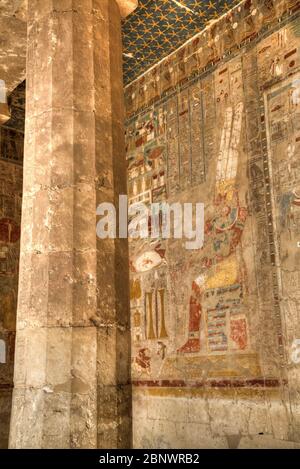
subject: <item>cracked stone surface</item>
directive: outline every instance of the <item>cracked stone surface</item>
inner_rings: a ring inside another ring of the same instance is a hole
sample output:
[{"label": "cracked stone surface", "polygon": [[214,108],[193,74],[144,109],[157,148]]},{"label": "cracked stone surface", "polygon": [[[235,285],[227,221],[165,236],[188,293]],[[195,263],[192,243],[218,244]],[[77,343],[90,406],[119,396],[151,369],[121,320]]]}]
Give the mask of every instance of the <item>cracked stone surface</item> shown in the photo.
[{"label": "cracked stone surface", "polygon": [[[63,11],[78,7],[78,2],[71,0],[61,0],[50,2],[42,0],[1,0],[0,5],[0,79],[5,81],[8,93],[12,92],[18,84],[24,80],[26,76],[26,54],[27,32],[27,17],[28,1],[31,8],[38,8],[38,5],[47,4],[53,4],[54,9]],[[116,0],[120,10],[121,16],[124,18],[134,11],[138,4],[138,0]],[[91,8],[91,3],[86,8]]]},{"label": "cracked stone surface", "polygon": [[[116,2],[111,0],[37,1],[31,0],[28,9],[28,39],[26,117],[22,227],[15,368],[10,443],[11,448],[124,448],[131,445],[131,398],[129,350],[130,342],[128,307],[128,266],[127,241],[96,240],[96,208],[101,201],[114,202],[119,193],[126,193],[126,179],[124,147],[121,24],[120,13]],[[106,183],[99,186],[98,181],[104,174]]]},{"label": "cracked stone surface", "polygon": [[0,79],[5,81],[8,93],[9,93],[25,78],[26,58],[26,34],[27,29],[25,8],[23,0],[1,0],[0,5]]}]

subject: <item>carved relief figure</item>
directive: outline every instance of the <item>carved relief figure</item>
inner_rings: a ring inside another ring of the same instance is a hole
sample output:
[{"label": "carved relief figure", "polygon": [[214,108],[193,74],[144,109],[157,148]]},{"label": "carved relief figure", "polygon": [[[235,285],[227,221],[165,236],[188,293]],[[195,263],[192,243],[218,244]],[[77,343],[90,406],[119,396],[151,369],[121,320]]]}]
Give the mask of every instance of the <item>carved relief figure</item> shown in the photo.
[{"label": "carved relief figure", "polygon": [[214,208],[217,213],[206,221],[205,230],[205,243],[200,252],[199,265],[199,274],[192,283],[192,288],[189,305],[188,339],[178,351],[180,353],[192,353],[200,351],[200,328],[204,293],[209,289],[233,285],[238,282],[239,274],[239,268],[236,250],[241,240],[247,216],[247,209],[240,206],[239,198],[236,186],[236,180],[238,160],[238,147],[240,140],[243,112],[243,102],[236,106],[235,110],[231,107],[227,108],[217,164]]},{"label": "carved relief figure", "polygon": [[150,352],[148,348],[141,348],[138,352],[137,356],[133,359],[133,368],[135,372],[139,375],[145,374],[150,376],[151,370],[151,358],[149,354],[149,352]]}]

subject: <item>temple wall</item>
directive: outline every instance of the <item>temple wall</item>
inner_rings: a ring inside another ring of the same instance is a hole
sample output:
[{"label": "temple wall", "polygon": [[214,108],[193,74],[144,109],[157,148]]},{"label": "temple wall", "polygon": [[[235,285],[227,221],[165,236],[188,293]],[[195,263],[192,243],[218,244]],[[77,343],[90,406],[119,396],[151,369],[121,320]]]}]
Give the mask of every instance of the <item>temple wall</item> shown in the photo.
[{"label": "temple wall", "polygon": [[[249,0],[218,21],[126,88],[128,184],[130,206],[136,203],[203,203],[205,224],[204,246],[196,249],[186,249],[186,239],[135,240],[130,243],[133,410],[134,446],[141,448],[292,448],[300,446],[299,392],[300,388],[300,293],[300,185],[299,162],[300,132],[300,33],[299,0]],[[12,98],[13,117],[6,127],[0,127],[0,446],[7,447],[12,389],[21,210],[24,106],[18,94]]]},{"label": "temple wall", "polygon": [[164,203],[203,203],[205,224],[204,245],[196,249],[187,249],[185,239],[134,239],[130,244],[132,345],[134,446],[145,448],[197,448],[296,447],[300,441],[299,391],[300,380],[299,271],[300,196],[299,150],[300,146],[300,35],[299,2],[283,0],[274,1],[246,1],[126,88],[128,181],[129,205],[157,203],[162,208]]},{"label": "temple wall", "polygon": [[18,284],[18,268],[19,262],[22,186],[23,171],[22,166],[24,133],[23,135],[24,117],[23,109],[19,107],[20,89],[13,98],[12,106],[13,118],[4,126],[0,126],[0,448],[7,448],[8,442],[13,380],[13,374],[15,339],[17,302]]}]

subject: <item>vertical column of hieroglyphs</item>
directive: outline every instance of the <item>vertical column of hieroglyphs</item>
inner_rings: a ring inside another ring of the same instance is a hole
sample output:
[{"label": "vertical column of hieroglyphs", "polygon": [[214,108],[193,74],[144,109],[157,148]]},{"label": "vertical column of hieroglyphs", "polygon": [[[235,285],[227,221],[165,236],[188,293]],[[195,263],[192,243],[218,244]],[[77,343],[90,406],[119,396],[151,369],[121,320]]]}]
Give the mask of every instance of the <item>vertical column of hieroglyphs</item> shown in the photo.
[{"label": "vertical column of hieroglyphs", "polygon": [[204,140],[204,119],[202,95],[199,80],[195,84],[191,85],[189,89],[190,111],[190,122],[191,144],[191,160],[192,180],[192,184],[200,184],[204,182],[206,169],[205,165]]},{"label": "vertical column of hieroglyphs", "polygon": [[168,191],[169,197],[173,195],[178,191],[179,187],[179,156],[178,115],[178,109],[177,94],[175,96],[169,99],[166,104],[167,120],[167,127],[168,157],[167,162],[168,184]]},{"label": "vertical column of hieroglyphs", "polygon": [[190,185],[191,173],[191,161],[190,146],[191,142],[190,125],[189,98],[188,90],[184,90],[178,94],[178,111],[179,133],[179,146],[180,168],[180,190],[184,190],[186,188]]},{"label": "vertical column of hieroglyphs", "polygon": [[300,175],[299,166],[300,144],[300,63],[299,57],[300,41],[299,19],[274,34],[262,44],[264,48],[264,66],[261,66],[260,81],[264,83],[265,127],[268,147],[265,153],[270,172],[271,179],[269,199],[274,231],[272,248],[273,252],[275,309],[273,313],[274,317],[274,322],[277,326],[279,347],[283,364],[287,366],[286,373],[288,379],[289,391],[284,397],[290,401],[291,438],[299,440],[299,393],[300,375],[299,371],[300,357],[300,332],[299,323],[300,301],[299,291],[300,273],[299,265],[300,255]]}]

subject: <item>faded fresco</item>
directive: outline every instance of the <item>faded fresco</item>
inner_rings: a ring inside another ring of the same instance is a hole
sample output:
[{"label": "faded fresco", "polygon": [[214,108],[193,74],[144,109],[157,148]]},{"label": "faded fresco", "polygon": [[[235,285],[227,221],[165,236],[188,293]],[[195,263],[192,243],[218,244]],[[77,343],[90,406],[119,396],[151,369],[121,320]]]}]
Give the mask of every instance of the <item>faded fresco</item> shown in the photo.
[{"label": "faded fresco", "polygon": [[[128,127],[129,197],[130,202],[188,201],[205,203],[205,243],[201,250],[187,251],[182,240],[160,240],[149,243],[132,242],[131,264],[132,278],[131,299],[133,311],[134,377],[141,379],[147,377],[158,379],[199,378],[204,377],[203,360],[210,364],[204,367],[209,376],[239,376],[239,362],[248,367],[249,377],[260,373],[256,354],[249,335],[249,329],[255,322],[255,314],[259,307],[253,293],[249,291],[249,277],[254,272],[247,272],[245,255],[250,266],[254,264],[254,257],[251,226],[247,197],[248,193],[244,147],[245,143],[245,106],[242,77],[242,65],[239,59],[231,62],[203,82],[199,82],[167,100],[160,106],[141,116]],[[232,365],[232,353],[237,363],[237,369]]]},{"label": "faded fresco", "polygon": [[[284,322],[285,339],[287,345],[286,356],[288,364],[288,373],[291,396],[291,406],[294,418],[299,414],[299,400],[298,395],[300,387],[300,378],[297,372],[297,366],[300,362],[300,339],[300,295],[299,291],[300,279],[300,169],[299,165],[300,147],[300,73],[283,80],[266,91],[265,96],[265,102],[267,113],[267,129],[269,162],[272,173],[272,198],[274,218],[274,223],[276,227],[276,239],[275,237],[277,259],[279,259],[277,272],[279,289],[279,296]],[[295,47],[288,59],[293,62],[296,58]],[[284,70],[282,64],[277,73],[283,74]]]},{"label": "faded fresco", "polygon": [[[288,399],[292,407],[289,430],[298,428],[298,408],[288,391],[299,387],[296,352],[299,341],[299,259],[300,188],[299,183],[300,113],[300,29],[299,18],[286,15],[279,29],[277,24],[257,40],[263,15],[269,24],[284,10],[285,2],[257,2],[258,11],[245,1],[244,9],[238,12],[242,19],[249,10],[249,18],[242,25],[236,23],[234,37],[230,37],[226,19],[200,35],[131,85],[126,88],[128,118],[127,131],[128,186],[130,205],[139,202],[202,202],[205,206],[205,236],[203,248],[196,250],[186,250],[183,239],[130,240],[132,343],[132,373],[136,394],[136,445],[151,446],[156,437],[156,444],[173,446],[177,437],[169,427],[172,420],[187,445],[186,425],[190,420],[190,402],[183,397],[204,394],[206,389],[220,390],[219,399],[226,399],[243,389],[242,399],[256,399],[258,389],[263,390],[257,401],[264,408],[271,392],[279,408]],[[268,438],[296,439],[295,434],[268,428]],[[225,49],[239,40],[245,44],[243,51],[227,55]],[[217,416],[205,431],[212,436],[209,444],[213,445],[212,427],[217,425]],[[259,409],[255,428],[267,427],[266,420],[262,425]],[[178,410],[171,411],[170,400],[178,397]],[[161,443],[162,434],[167,427],[172,434]],[[219,446],[228,445],[217,432]],[[250,431],[246,417],[242,432]],[[217,57],[220,52],[225,53],[221,60]],[[207,68],[201,74],[201,65]],[[148,411],[139,411],[143,405]]]}]

